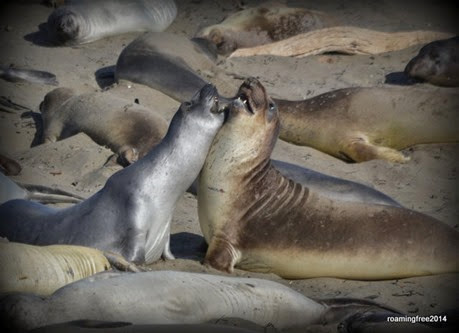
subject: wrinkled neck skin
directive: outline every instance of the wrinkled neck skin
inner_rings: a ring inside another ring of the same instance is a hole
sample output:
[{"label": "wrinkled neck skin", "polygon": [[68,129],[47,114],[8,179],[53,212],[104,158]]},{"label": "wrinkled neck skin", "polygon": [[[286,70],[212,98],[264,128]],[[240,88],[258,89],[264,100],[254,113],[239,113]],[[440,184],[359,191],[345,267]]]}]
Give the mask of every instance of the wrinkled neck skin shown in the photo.
[{"label": "wrinkled neck skin", "polygon": [[268,172],[273,170],[270,158],[277,136],[273,136],[270,144],[266,142],[266,133],[248,127],[226,122],[215,138],[201,172],[198,193],[198,211],[202,231],[208,243],[213,235],[215,229],[219,227],[218,223],[224,223],[222,216],[235,216],[232,204],[239,198],[233,194],[243,191],[248,185],[253,186],[254,182],[261,182]]}]

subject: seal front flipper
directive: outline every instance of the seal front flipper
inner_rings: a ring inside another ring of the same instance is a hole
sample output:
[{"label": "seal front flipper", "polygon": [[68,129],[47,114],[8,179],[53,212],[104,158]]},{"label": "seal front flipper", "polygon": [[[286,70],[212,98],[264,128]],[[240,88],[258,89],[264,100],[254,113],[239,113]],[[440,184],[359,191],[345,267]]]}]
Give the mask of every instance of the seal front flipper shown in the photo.
[{"label": "seal front flipper", "polygon": [[374,159],[381,159],[386,160],[391,162],[406,163],[411,159],[409,157],[405,157],[402,153],[394,149],[386,147],[380,146],[375,145],[370,142],[366,136],[360,136],[355,138],[350,139],[349,142],[344,145],[343,151],[339,151],[339,154],[352,161],[357,162],[361,162],[368,161]]},{"label": "seal front flipper", "polygon": [[231,243],[220,236],[214,236],[212,239],[206,254],[204,262],[204,265],[212,267],[218,270],[227,272],[232,273],[234,269],[235,264],[240,260],[241,254],[239,250],[234,247]]},{"label": "seal front flipper", "polygon": [[135,264],[128,261],[122,256],[116,253],[109,251],[104,251],[103,253],[104,255],[107,259],[111,266],[119,270],[129,272],[141,272],[146,271]]}]

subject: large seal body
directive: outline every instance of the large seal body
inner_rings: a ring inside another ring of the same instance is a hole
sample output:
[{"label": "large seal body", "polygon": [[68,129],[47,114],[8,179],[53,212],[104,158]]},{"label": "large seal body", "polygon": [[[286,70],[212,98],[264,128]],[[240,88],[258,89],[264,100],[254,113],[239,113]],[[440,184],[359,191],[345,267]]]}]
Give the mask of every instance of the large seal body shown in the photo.
[{"label": "large seal body", "polygon": [[301,8],[291,8],[279,3],[269,2],[253,8],[244,9],[229,16],[221,23],[204,28],[196,36],[205,38],[215,44],[220,54],[228,54],[239,48],[249,47],[269,43],[287,38],[300,33],[304,33],[313,30],[336,25],[337,21],[332,17],[323,12]]},{"label": "large seal body", "polygon": [[77,1],[73,1],[68,5],[57,8],[49,17],[47,22],[48,38],[52,43],[69,45],[87,43],[108,36],[130,32],[141,31],[163,31],[170,25],[175,18],[177,13],[177,9],[174,0],[100,0],[96,1],[88,0],[81,0]]},{"label": "large seal body", "polygon": [[111,265],[105,256],[101,251],[92,248],[70,245],[53,245],[40,247],[32,245],[9,242],[0,242],[0,263],[2,270],[0,273],[0,292],[28,292],[40,295],[49,295],[63,286],[70,283],[106,270],[110,269]]},{"label": "large seal body", "polygon": [[209,246],[204,262],[220,270],[231,272],[234,266],[253,271],[272,272],[286,278],[331,277],[358,279],[386,279],[458,271],[457,251],[459,244],[458,232],[447,225],[428,216],[399,207],[332,199],[312,189],[294,182],[283,176],[272,166],[269,158],[277,138],[279,120],[275,104],[267,95],[262,85],[254,78],[241,85],[238,98],[232,103],[227,121],[215,138],[201,173],[198,194],[198,210],[201,229]]},{"label": "large seal body", "polygon": [[420,79],[435,85],[442,86],[459,86],[459,36],[448,39],[435,41],[428,44],[421,48],[419,52],[407,65],[405,69],[405,73],[414,78]]},{"label": "large seal body", "polygon": [[278,107],[281,124],[280,135],[281,139],[295,144],[309,146],[331,155],[348,161],[361,162],[373,159],[383,159],[394,162],[404,162],[408,160],[399,150],[418,144],[427,143],[446,143],[459,141],[459,134],[455,124],[459,123],[459,94],[455,90],[425,87],[375,87],[373,88],[348,88],[331,91],[309,99],[299,101],[275,100]]},{"label": "large seal body", "polygon": [[166,134],[168,125],[166,120],[156,112],[135,103],[113,95],[107,92],[100,92],[77,95],[69,88],[57,88],[46,95],[40,107],[43,121],[43,142],[52,142],[66,138],[81,132],[85,133],[97,143],[108,147],[118,155],[123,164],[130,164],[146,155]]},{"label": "large seal body", "polygon": [[213,86],[207,85],[195,97],[191,103],[183,103],[174,116],[165,138],[150,152],[140,160],[110,177],[102,190],[86,200],[69,208],[58,210],[33,202],[21,200],[12,200],[0,206],[0,236],[5,237],[12,241],[39,245],[60,244],[71,244],[87,246],[120,254],[130,261],[151,263],[162,255],[167,258],[172,258],[169,247],[169,232],[172,215],[176,203],[197,176],[201,168],[213,138],[223,122],[224,114],[218,113],[217,92]]},{"label": "large seal body", "polygon": [[223,318],[240,318],[262,326],[270,324],[280,329],[312,324],[317,324],[337,321],[359,308],[379,307],[376,303],[349,299],[333,301],[334,300],[315,301],[281,284],[267,280],[251,278],[239,278],[174,271],[156,271],[131,274],[103,273],[65,286],[49,297],[44,299],[32,295],[20,294],[4,296],[0,301],[0,317],[14,329],[30,329],[52,324],[83,319],[125,322],[142,325],[147,324],[197,324]]},{"label": "large seal body", "polygon": [[211,46],[205,40],[199,39],[191,40],[183,36],[163,32],[165,33],[149,33],[139,37],[124,48],[119,57],[116,66],[115,77],[118,82],[124,80],[146,85],[160,91],[176,100],[183,102],[188,100],[208,82],[202,77],[202,73],[210,73],[213,77],[212,82],[216,84],[223,95],[232,96],[238,88],[228,84],[220,75],[220,71],[215,64],[216,55]]}]

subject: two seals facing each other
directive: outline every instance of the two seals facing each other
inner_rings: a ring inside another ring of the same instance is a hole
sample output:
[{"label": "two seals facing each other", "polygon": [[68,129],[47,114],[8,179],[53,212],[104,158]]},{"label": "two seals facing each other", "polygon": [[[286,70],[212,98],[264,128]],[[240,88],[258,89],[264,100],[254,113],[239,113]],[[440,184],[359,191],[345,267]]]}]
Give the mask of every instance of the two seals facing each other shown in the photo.
[{"label": "two seals facing each other", "polygon": [[168,132],[162,141],[144,157],[132,165],[112,175],[101,190],[86,200],[71,207],[58,210],[29,201],[19,200],[11,200],[0,206],[0,236],[7,238],[11,241],[38,245],[65,244],[82,245],[116,253],[135,263],[150,263],[160,258],[161,254],[166,258],[173,258],[169,245],[169,233],[173,210],[181,196],[197,177],[203,164],[211,143],[216,133],[223,123],[224,115],[218,107],[218,95],[214,86],[207,85],[196,94],[191,102],[183,103],[172,119]]},{"label": "two seals facing each other", "polygon": [[84,132],[100,145],[108,146],[119,158],[121,164],[126,165],[133,163],[144,156],[156,145],[160,142],[166,133],[168,125],[165,119],[156,112],[137,104],[113,95],[108,92],[99,92],[76,95],[74,91],[68,88],[57,88],[47,94],[40,106],[43,122],[43,142],[54,142],[59,139],[64,139],[80,132]]},{"label": "two seals facing each other", "polygon": [[142,31],[163,31],[170,25],[177,15],[177,9],[174,0],[100,0],[96,1],[88,0],[82,0],[78,1],[73,1],[69,4],[58,8],[52,12],[47,21],[47,31],[49,41],[57,44],[70,45],[87,43],[105,37],[129,32]]},{"label": "two seals facing each other", "polygon": [[297,183],[285,177],[271,165],[270,156],[277,139],[280,123],[276,104],[269,97],[260,82],[250,78],[241,85],[238,96],[230,106],[230,111],[225,124],[215,137],[200,175],[198,194],[198,210],[201,229],[209,246],[205,259],[207,264],[219,270],[231,272],[234,266],[251,271],[270,272],[286,278],[332,277],[369,280],[398,278],[459,271],[457,253],[459,245],[459,233],[451,227],[431,217],[400,207],[334,199],[324,196],[320,192]]}]

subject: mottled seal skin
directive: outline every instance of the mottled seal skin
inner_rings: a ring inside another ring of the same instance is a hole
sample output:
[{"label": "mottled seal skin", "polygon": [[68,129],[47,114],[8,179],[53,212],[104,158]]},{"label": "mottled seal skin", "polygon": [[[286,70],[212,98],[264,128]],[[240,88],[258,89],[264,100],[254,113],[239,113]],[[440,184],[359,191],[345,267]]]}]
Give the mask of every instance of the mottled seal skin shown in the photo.
[{"label": "mottled seal skin", "polygon": [[169,245],[169,233],[173,210],[182,195],[198,175],[214,136],[224,121],[224,114],[219,112],[217,92],[214,86],[207,85],[197,93],[191,102],[183,103],[174,116],[164,140],[144,157],[135,163],[111,176],[101,190],[81,203],[65,209],[54,209],[34,202],[21,200],[11,200],[0,206],[0,236],[5,237],[12,241],[38,245],[61,244],[83,245],[120,254],[131,262],[148,264],[160,258],[161,254],[166,258],[173,258]]},{"label": "mottled seal skin", "polygon": [[231,96],[237,91],[237,87],[229,85],[224,79],[220,79],[220,71],[214,62],[216,56],[208,42],[202,39],[189,39],[183,36],[165,32],[157,33],[152,32],[139,37],[124,48],[117,61],[115,75],[116,82],[127,81],[143,84],[160,91],[176,100],[181,102],[189,100],[196,92],[209,82],[200,75],[204,73],[210,73],[213,77],[212,82],[216,84],[221,94]]},{"label": "mottled seal skin", "polygon": [[238,318],[266,327],[269,323],[278,329],[285,329],[313,324],[323,324],[336,322],[357,311],[372,308],[389,309],[376,303],[357,299],[345,299],[313,300],[281,284],[263,279],[249,278],[242,278],[174,271],[153,271],[133,274],[126,273],[118,274],[105,272],[65,286],[46,299],[27,294],[12,294],[0,298],[0,318],[10,325],[9,329],[31,329],[53,324],[84,319],[118,322],[126,322],[138,325],[155,324],[199,324],[223,318]]},{"label": "mottled seal skin", "polygon": [[130,32],[143,31],[163,31],[170,25],[175,18],[177,13],[177,9],[174,0],[82,0],[78,1],[71,1],[70,4],[55,9],[49,17],[47,23],[48,38],[50,42],[61,45],[71,45],[87,43],[109,36]]},{"label": "mottled seal skin", "polygon": [[418,54],[408,63],[405,69],[405,73],[411,77],[425,81],[434,85],[450,87],[455,87],[459,86],[459,36],[451,38],[432,42],[422,47]]},{"label": "mottled seal skin", "polygon": [[334,277],[351,279],[376,280],[435,274],[459,271],[457,253],[459,245],[459,233],[451,227],[435,219],[420,213],[399,207],[332,199],[312,189],[294,182],[283,176],[271,165],[270,156],[277,138],[280,123],[276,106],[257,79],[247,79],[240,88],[239,95],[230,106],[230,111],[226,122],[215,138],[201,172],[198,193],[198,210],[201,229],[209,247],[206,254],[205,263],[221,271],[232,272],[234,266],[251,271],[270,272],[286,278]]},{"label": "mottled seal skin", "polygon": [[459,142],[459,132],[456,125],[459,121],[459,95],[457,90],[426,87],[410,87],[399,87],[344,88],[322,94],[306,100],[292,101],[276,99],[281,123],[279,139],[295,144],[308,146],[349,162],[360,162],[376,159],[382,159],[392,162],[404,163],[410,159],[398,151],[417,144]]},{"label": "mottled seal skin", "polygon": [[253,8],[244,9],[229,16],[219,24],[209,26],[198,32],[197,37],[205,38],[215,44],[219,53],[226,55],[234,51],[239,48],[250,47],[269,43],[287,38],[297,34],[331,26],[337,23],[335,19],[323,12],[301,8],[291,8],[279,3],[273,2],[269,2]]},{"label": "mottled seal skin", "polygon": [[120,163],[128,166],[144,156],[156,145],[160,142],[166,133],[168,125],[166,120],[154,111],[137,104],[113,95],[108,92],[100,92],[76,95],[74,91],[68,88],[57,88],[47,94],[40,106],[43,122],[43,143],[52,142],[72,136],[81,132],[85,133],[97,143],[108,147],[119,156]]}]

